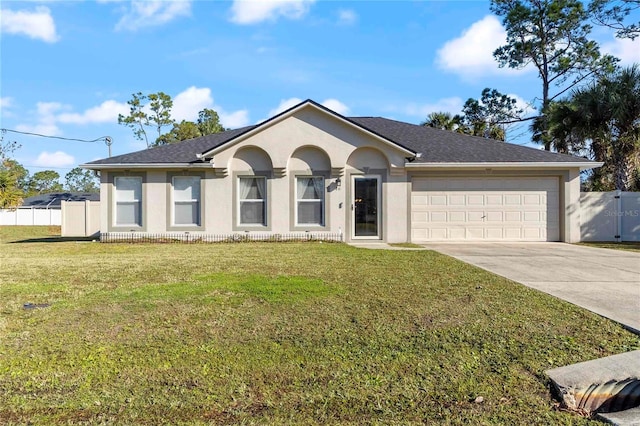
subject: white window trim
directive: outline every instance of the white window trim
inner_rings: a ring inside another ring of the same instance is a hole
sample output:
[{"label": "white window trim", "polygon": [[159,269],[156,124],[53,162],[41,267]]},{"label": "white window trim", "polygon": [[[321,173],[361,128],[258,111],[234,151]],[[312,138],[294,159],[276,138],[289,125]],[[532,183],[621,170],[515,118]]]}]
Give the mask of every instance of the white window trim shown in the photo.
[{"label": "white window trim", "polygon": [[[237,226],[244,228],[263,228],[267,227],[268,221],[268,216],[267,218],[268,210],[267,206],[268,192],[267,185],[268,181],[266,176],[238,176],[236,184],[237,186]],[[241,179],[262,179],[264,182],[264,193],[262,199],[241,199],[241,190],[240,183]],[[242,223],[242,212],[241,208],[242,202],[262,202],[263,206],[263,223]]]},{"label": "white window trim", "polygon": [[[185,176],[173,176],[171,186],[171,227],[197,227],[201,226],[202,221],[201,212],[201,200],[202,196],[201,181],[201,177],[199,176],[183,175]],[[175,179],[185,178],[198,179],[198,183],[200,186],[199,191],[199,195],[200,195],[198,199],[192,199],[188,201],[177,201],[175,198]],[[196,204],[198,211],[198,223],[182,224],[177,224],[175,220],[176,216],[175,209],[177,203],[186,204]]]},{"label": "white window trim", "polygon": [[[324,176],[312,175],[297,175],[294,182],[295,188],[295,203],[294,207],[295,211],[294,215],[295,219],[295,226],[300,227],[324,227],[326,219],[325,218],[325,195],[324,190],[321,193],[321,199],[300,199],[298,196],[298,179],[303,178],[318,178],[322,179],[322,184],[323,190],[325,184],[325,180]],[[299,223],[298,214],[298,202],[309,203],[320,203],[321,207],[321,223]]]},{"label": "white window trim", "polygon": [[[113,210],[113,226],[116,227],[142,227],[142,201],[143,181],[142,177],[136,176],[115,176],[113,182]],[[135,179],[139,181],[140,185],[140,199],[135,200],[131,201],[119,202],[118,197],[117,181],[120,179]],[[137,203],[139,207],[139,217],[140,223],[118,223],[118,204],[132,204]]]}]

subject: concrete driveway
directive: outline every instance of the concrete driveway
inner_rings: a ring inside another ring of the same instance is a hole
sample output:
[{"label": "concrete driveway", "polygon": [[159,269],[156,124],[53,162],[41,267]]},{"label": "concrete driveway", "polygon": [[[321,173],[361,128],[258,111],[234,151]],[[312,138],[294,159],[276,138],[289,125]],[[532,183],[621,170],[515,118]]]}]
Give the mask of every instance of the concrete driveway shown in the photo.
[{"label": "concrete driveway", "polygon": [[425,245],[425,247],[456,258],[525,285],[547,293],[616,321],[640,334],[640,253],[619,250],[605,249],[559,243],[434,243]]}]

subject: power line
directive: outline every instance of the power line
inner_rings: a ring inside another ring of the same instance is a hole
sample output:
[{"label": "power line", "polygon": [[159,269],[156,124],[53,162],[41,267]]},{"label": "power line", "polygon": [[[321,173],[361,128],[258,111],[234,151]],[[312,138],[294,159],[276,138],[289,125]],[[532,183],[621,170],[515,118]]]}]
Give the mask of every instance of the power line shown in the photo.
[{"label": "power line", "polygon": [[21,164],[25,167],[28,168],[32,168],[50,170],[70,170],[74,168],[75,167],[50,167],[34,165],[26,164]]},{"label": "power line", "polygon": [[102,141],[106,141],[112,139],[108,136],[103,136],[99,138],[92,140],[87,140],[75,138],[69,138],[50,135],[47,135],[29,132],[20,131],[9,129],[2,128],[0,131],[4,132],[8,132],[26,135],[42,137],[47,138],[58,139],[62,140],[75,141],[87,143],[93,143]]},{"label": "power line", "polygon": [[109,157],[111,157],[111,146],[113,142],[112,138],[109,136],[104,136],[97,138],[93,140],[87,140],[75,138],[69,138],[57,136],[21,131],[11,129],[1,128],[0,130],[3,134],[7,132],[26,135],[55,139],[61,140],[82,142],[85,143],[92,143],[104,141],[107,147],[108,147]]}]

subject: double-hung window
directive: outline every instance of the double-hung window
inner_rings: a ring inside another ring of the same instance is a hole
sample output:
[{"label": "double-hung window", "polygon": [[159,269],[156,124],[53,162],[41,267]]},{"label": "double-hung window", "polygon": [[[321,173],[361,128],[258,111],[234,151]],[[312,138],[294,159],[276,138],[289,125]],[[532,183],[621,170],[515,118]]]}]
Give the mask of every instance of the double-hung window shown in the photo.
[{"label": "double-hung window", "polygon": [[309,177],[297,177],[296,182],[296,225],[307,225],[324,226],[324,177],[311,176]]},{"label": "double-hung window", "polygon": [[114,177],[115,197],[115,226],[142,226],[142,217],[141,213],[142,197],[142,177],[120,176]]},{"label": "double-hung window", "polygon": [[258,226],[267,226],[266,209],[266,177],[258,176],[251,177],[239,177],[238,181],[239,221],[239,225]]},{"label": "double-hung window", "polygon": [[201,178],[197,176],[174,176],[172,179],[173,193],[173,224],[177,226],[199,226],[201,221],[200,215],[201,191]]}]

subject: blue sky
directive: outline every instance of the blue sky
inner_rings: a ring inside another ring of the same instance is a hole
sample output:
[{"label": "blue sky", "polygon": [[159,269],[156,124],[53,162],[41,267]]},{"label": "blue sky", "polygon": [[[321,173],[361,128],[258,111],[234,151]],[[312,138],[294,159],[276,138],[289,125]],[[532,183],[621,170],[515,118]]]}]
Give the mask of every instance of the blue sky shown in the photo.
[{"label": "blue sky", "polygon": [[[459,112],[467,97],[477,98],[486,86],[517,97],[522,106],[533,103],[542,89],[533,69],[520,70],[500,69],[490,53],[504,42],[505,33],[499,19],[489,13],[489,1],[325,1],[321,0],[233,1],[100,1],[2,1],[1,9],[0,128],[90,140],[107,135],[113,138],[113,155],[144,149],[144,142],[136,141],[130,129],[117,124],[118,113],[127,113],[131,93],[164,91],[174,98],[174,119],[194,120],[201,108],[217,109],[225,126],[234,128],[258,122],[308,97],[348,116],[382,116],[419,124],[431,111]],[[108,156],[104,143],[85,143],[8,134],[4,137],[20,142],[21,148],[13,155],[32,172],[51,168],[63,175],[79,164]],[[624,65],[640,61],[640,41],[616,40],[611,31],[597,27],[592,34],[603,50],[621,58]],[[509,133],[516,143],[526,143],[526,126],[517,127]]]}]

